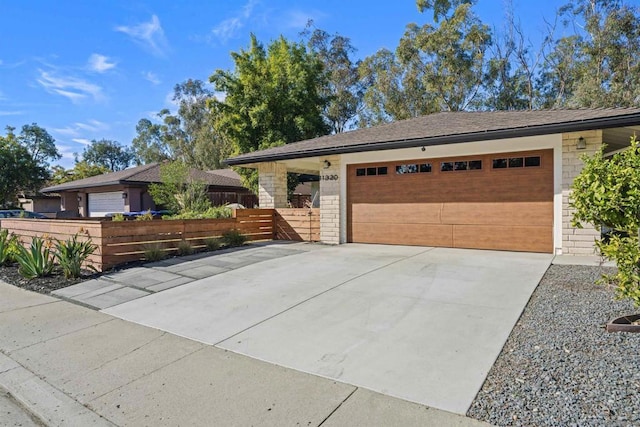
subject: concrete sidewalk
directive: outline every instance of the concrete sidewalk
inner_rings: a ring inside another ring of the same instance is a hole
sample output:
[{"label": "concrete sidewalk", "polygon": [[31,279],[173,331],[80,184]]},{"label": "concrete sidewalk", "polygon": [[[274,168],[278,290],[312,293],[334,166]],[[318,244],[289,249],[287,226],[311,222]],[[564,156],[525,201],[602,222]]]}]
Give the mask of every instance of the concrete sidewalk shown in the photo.
[{"label": "concrete sidewalk", "polygon": [[129,322],[67,302],[22,290],[0,281],[0,387],[47,425],[80,425],[84,426],[143,425],[246,425],[385,426],[389,425],[418,426],[480,426],[486,424],[457,415],[375,393],[368,390],[284,368]]}]

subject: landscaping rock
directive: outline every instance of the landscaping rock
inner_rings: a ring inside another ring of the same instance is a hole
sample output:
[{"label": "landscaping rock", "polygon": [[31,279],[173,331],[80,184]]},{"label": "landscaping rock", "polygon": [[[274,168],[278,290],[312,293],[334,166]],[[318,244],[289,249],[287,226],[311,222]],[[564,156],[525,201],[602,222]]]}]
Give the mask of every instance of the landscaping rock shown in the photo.
[{"label": "landscaping rock", "polygon": [[640,311],[628,301],[615,301],[613,289],[594,284],[603,272],[614,272],[614,268],[578,266],[551,265],[525,309],[467,414],[471,417],[497,425],[535,426],[623,426],[640,425],[640,336],[636,334],[605,332],[604,325],[613,318]]}]

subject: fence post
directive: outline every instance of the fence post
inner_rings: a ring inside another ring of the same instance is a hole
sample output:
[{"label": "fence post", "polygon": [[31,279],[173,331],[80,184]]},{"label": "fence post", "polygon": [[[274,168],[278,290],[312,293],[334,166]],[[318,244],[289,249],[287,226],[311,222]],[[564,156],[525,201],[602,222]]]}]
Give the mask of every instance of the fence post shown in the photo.
[{"label": "fence post", "polygon": [[272,211],[272,225],[273,233],[272,240],[278,240],[277,237],[277,210],[274,208]]}]

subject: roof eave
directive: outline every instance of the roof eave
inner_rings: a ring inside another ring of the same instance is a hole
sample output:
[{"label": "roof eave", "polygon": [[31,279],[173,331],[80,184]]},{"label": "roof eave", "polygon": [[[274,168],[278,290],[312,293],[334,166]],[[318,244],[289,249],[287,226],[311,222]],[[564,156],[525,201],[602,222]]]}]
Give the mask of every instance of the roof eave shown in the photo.
[{"label": "roof eave", "polygon": [[289,153],[266,155],[260,155],[226,159],[225,163],[231,166],[236,166],[271,161],[297,159],[309,157],[397,149],[470,142],[531,136],[611,128],[637,125],[640,121],[640,112],[623,116],[592,119],[580,121],[559,123],[520,128],[492,130],[481,132],[466,133],[424,138],[419,138],[358,144],[337,147],[313,149]]}]

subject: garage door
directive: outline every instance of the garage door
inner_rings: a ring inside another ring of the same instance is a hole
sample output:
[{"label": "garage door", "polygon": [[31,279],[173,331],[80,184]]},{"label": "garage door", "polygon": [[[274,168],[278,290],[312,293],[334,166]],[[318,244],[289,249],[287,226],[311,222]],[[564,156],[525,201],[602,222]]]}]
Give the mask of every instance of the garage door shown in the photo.
[{"label": "garage door", "polygon": [[90,217],[102,217],[109,213],[124,212],[124,200],[122,196],[123,192],[105,192],[103,193],[92,193],[88,194],[88,209]]},{"label": "garage door", "polygon": [[348,242],[397,244],[540,252],[553,252],[553,150],[542,150],[529,152],[499,153],[490,155],[444,158],[348,165],[347,192]]}]

